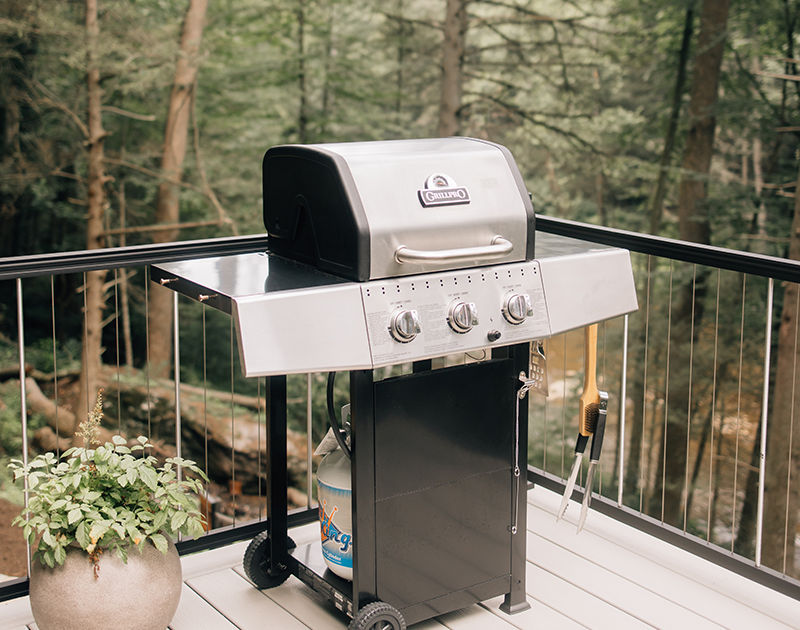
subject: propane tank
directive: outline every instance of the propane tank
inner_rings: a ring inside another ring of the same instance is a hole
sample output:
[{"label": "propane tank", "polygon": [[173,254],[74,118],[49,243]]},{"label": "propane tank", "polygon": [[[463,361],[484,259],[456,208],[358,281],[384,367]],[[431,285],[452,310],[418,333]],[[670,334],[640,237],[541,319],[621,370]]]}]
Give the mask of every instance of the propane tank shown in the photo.
[{"label": "propane tank", "polygon": [[[353,580],[353,560],[351,466],[349,456],[339,447],[338,442],[331,429],[317,448],[315,454],[326,454],[319,465],[317,472],[319,511],[323,557],[326,564],[333,573],[347,580]],[[349,414],[350,406],[348,403],[342,410],[343,425]]]},{"label": "propane tank", "polygon": [[325,456],[319,466],[317,471],[319,510],[323,557],[330,570],[344,579],[353,580],[353,563],[351,470],[350,461],[342,449],[338,448]]}]

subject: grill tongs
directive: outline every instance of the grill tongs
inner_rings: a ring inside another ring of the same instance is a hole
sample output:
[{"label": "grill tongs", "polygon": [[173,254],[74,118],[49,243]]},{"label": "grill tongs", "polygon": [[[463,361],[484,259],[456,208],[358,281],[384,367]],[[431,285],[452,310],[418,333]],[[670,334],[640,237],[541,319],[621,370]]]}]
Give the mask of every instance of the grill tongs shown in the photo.
[{"label": "grill tongs", "polygon": [[597,324],[586,327],[585,336],[584,359],[585,368],[584,389],[579,401],[579,434],[576,442],[574,459],[563,497],[557,515],[557,521],[564,517],[581,465],[582,457],[591,436],[592,444],[590,452],[590,464],[587,475],[582,506],[577,531],[581,531],[585,522],[591,498],[595,471],[601,454],[606,422],[608,394],[597,389],[596,382],[596,362]]}]

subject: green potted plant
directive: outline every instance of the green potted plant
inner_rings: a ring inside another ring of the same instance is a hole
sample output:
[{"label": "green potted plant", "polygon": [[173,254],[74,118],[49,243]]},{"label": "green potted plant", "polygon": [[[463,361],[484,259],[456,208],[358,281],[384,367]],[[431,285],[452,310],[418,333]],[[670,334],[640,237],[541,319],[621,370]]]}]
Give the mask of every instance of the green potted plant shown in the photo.
[{"label": "green potted plant", "polygon": [[[68,449],[60,458],[50,452],[37,456],[25,466],[20,460],[11,461],[15,481],[27,479],[27,508],[13,522],[21,526],[29,543],[36,548],[30,574],[30,602],[39,630],[107,628],[109,613],[113,613],[115,629],[163,630],[175,615],[182,587],[180,559],[171,538],[179,533],[194,537],[203,533],[203,519],[194,496],[202,492],[205,475],[192,461],[170,457],[162,467],[148,451],[152,446],[146,437],[139,437],[131,448],[122,436],[114,436],[111,443],[98,444],[102,413],[102,389],[87,420],[79,426],[85,446]],[[200,478],[182,477],[178,471],[193,472]]]}]

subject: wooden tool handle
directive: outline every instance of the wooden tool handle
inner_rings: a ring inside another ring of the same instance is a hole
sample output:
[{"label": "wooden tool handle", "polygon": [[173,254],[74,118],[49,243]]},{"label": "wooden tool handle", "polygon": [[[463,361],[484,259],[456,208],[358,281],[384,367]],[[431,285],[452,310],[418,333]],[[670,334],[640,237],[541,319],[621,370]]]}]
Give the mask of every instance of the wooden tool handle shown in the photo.
[{"label": "wooden tool handle", "polygon": [[585,328],[584,357],[584,393],[591,389],[593,393],[597,391],[596,376],[598,324],[593,324]]},{"label": "wooden tool handle", "polygon": [[599,409],[600,397],[596,379],[597,347],[597,324],[593,324],[585,328],[584,359],[584,383],[583,392],[579,400],[579,433],[583,436],[593,435]]}]

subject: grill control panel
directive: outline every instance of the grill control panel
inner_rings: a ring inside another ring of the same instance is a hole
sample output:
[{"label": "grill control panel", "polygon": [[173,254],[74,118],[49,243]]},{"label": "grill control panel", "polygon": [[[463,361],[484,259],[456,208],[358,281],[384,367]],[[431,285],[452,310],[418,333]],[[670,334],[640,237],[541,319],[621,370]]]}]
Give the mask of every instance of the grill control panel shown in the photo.
[{"label": "grill control panel", "polygon": [[347,281],[271,254],[251,253],[151,265],[151,279],[183,295],[230,314],[235,322],[243,373],[249,377],[314,372],[358,370],[493,348],[543,338],[636,311],[638,300],[628,251],[538,232],[536,260],[360,282]]},{"label": "grill control panel", "polygon": [[361,288],[373,365],[378,367],[454,353],[465,352],[537,338],[550,337],[550,329],[540,268],[537,260],[493,267],[367,282]]}]

